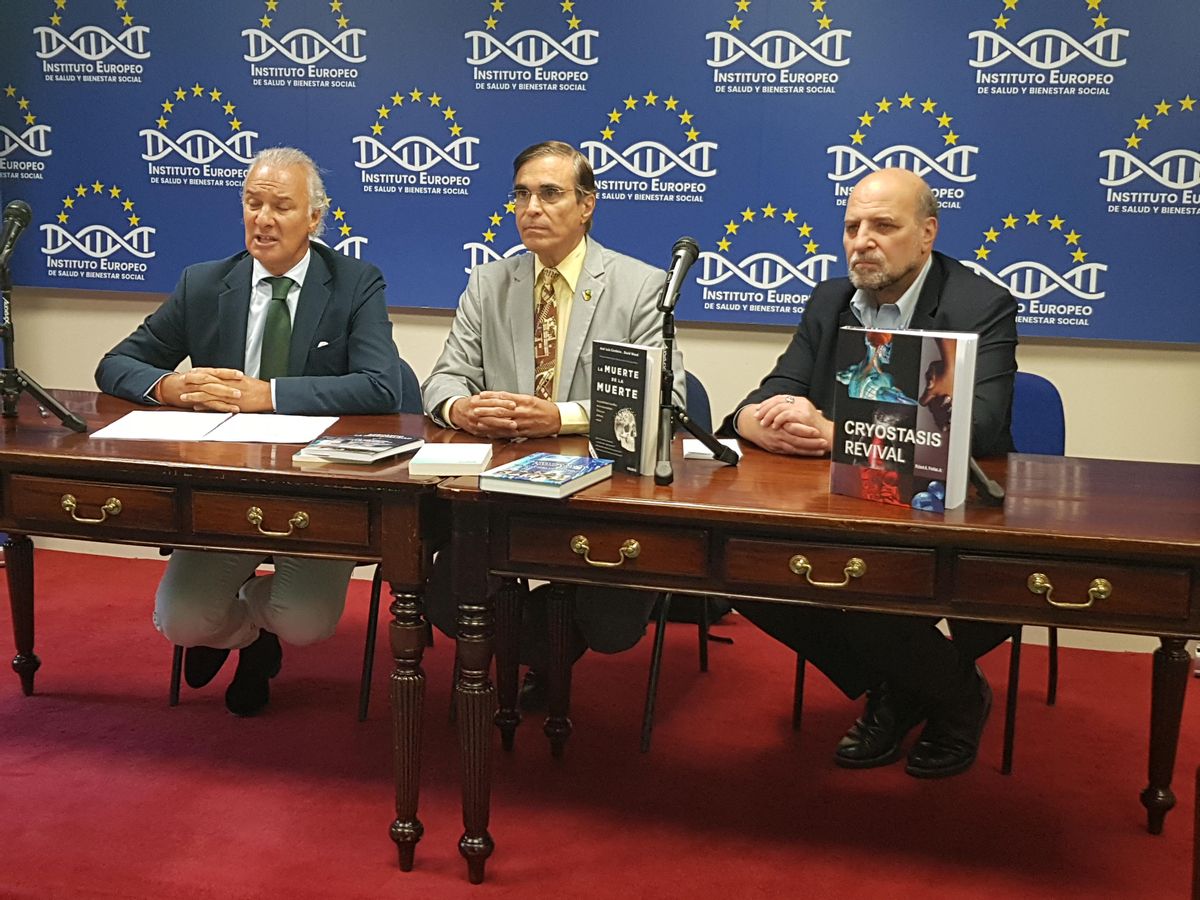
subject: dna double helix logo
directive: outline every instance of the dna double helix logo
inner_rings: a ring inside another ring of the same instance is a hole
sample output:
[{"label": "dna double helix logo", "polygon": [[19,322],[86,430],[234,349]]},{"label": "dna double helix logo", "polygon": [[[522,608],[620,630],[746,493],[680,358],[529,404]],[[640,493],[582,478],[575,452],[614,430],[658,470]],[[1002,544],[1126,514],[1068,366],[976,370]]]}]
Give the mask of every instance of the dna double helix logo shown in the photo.
[{"label": "dna double helix logo", "polygon": [[565,61],[579,65],[594,65],[599,61],[592,47],[593,40],[599,36],[599,32],[593,29],[574,32],[561,41],[542,31],[534,29],[525,29],[503,41],[484,31],[470,30],[463,36],[472,42],[467,58],[468,63],[475,66],[483,66],[502,56],[508,61],[527,68],[539,68],[561,56]]},{"label": "dna double helix logo", "polygon": [[773,73],[784,73],[806,59],[820,67],[839,68],[851,64],[846,47],[853,32],[844,28],[832,29],[832,20],[826,9],[828,0],[810,0],[817,30],[816,36],[807,40],[792,31],[780,27],[772,28],[752,37],[741,31],[748,17],[750,4],[747,0],[738,0],[736,13],[725,21],[727,31],[709,31],[704,37],[711,42],[711,54],[706,63],[714,70],[714,83],[723,82],[720,71],[744,60]]},{"label": "dna double helix logo", "polygon": [[583,0],[561,0],[552,6],[565,17],[566,32],[560,35],[539,27],[525,27],[505,36],[499,30],[506,7],[516,6],[516,0],[485,0],[487,12],[481,28],[467,29],[463,38],[469,42],[465,62],[474,68],[476,91],[504,86],[513,89],[587,90],[587,68],[599,62],[596,45],[600,34],[598,30],[584,27],[578,8]]},{"label": "dna double helix logo", "polygon": [[[360,234],[354,234],[345,210],[340,205],[330,210],[330,214],[334,221],[334,227],[337,232],[336,242],[331,245],[320,238],[316,239],[330,247],[336,251],[356,259],[362,259],[362,250],[369,242],[369,238]],[[334,206],[331,198],[329,198],[330,207]]]},{"label": "dna double helix logo", "polygon": [[[72,54],[88,63],[99,64],[113,55],[139,61],[149,59],[150,53],[146,46],[150,30],[148,26],[136,22],[128,7],[129,0],[113,0],[122,29],[118,34],[92,23],[74,28],[69,34],[60,29],[65,25],[66,0],[54,0],[50,24],[35,27],[32,31],[38,42],[36,57],[44,61],[54,60],[61,56]],[[52,67],[43,66],[48,71],[53,71]]]},{"label": "dna double helix logo", "polygon": [[360,47],[366,35],[365,29],[356,28],[338,33],[332,40],[314,30],[307,28],[296,28],[277,38],[265,31],[254,27],[242,30],[241,35],[247,39],[248,48],[242,59],[248,62],[260,63],[278,53],[294,64],[307,66],[320,61],[331,54],[346,63],[356,64],[365,62],[367,58]]},{"label": "dna double helix logo", "polygon": [[[706,310],[789,314],[801,312],[813,287],[830,276],[830,265],[837,262],[837,255],[820,251],[820,245],[813,236],[814,228],[791,207],[784,210],[770,203],[756,210],[748,206],[733,216],[723,227],[723,233],[715,243],[715,250],[703,249],[699,257],[701,269],[696,281],[701,287]],[[739,257],[733,257],[734,242],[750,244],[752,248]]]},{"label": "dna double helix logo", "polygon": [[[1129,186],[1150,189],[1136,191],[1136,201],[1144,203],[1151,200],[1157,204],[1200,204],[1200,151],[1194,147],[1175,146],[1151,153],[1149,143],[1152,127],[1157,131],[1182,130],[1190,139],[1195,140],[1196,129],[1191,117],[1198,101],[1189,94],[1174,103],[1163,98],[1151,105],[1154,115],[1148,115],[1145,109],[1134,119],[1132,132],[1123,138],[1123,146],[1103,149],[1098,153],[1106,168],[1098,183],[1108,188],[1108,203],[1125,203],[1135,199],[1126,192],[1113,191],[1113,188]],[[1134,184],[1144,178],[1153,184]],[[1135,209],[1113,209],[1109,211],[1135,211]],[[1138,207],[1136,211],[1152,211]],[[1171,128],[1176,123],[1182,127]],[[1173,111],[1176,119],[1170,119]]]},{"label": "dna double helix logo", "polygon": [[[974,158],[979,151],[978,146],[960,142],[962,137],[951,126],[955,118],[944,111],[938,113],[938,102],[928,97],[918,105],[915,97],[906,92],[894,101],[886,97],[875,103],[875,112],[868,109],[858,117],[858,127],[850,136],[850,143],[830,146],[826,152],[834,157],[833,166],[827,177],[839,184],[835,191],[841,205],[849,192],[849,182],[882,168],[904,168],[928,180],[933,177],[955,184],[965,184],[974,181],[976,176],[971,170]],[[936,124],[943,149],[935,153],[906,142],[891,144],[869,155],[865,151],[867,138],[874,127],[883,123],[894,111],[899,115],[907,112]]]},{"label": "dna double helix logo", "polygon": [[[1074,303],[1072,299],[1089,302],[1104,299],[1105,293],[1101,286],[1101,276],[1108,271],[1108,265],[1088,258],[1090,254],[1083,249],[1083,235],[1074,228],[1068,229],[1067,220],[1058,214],[1047,216],[1035,208],[1022,215],[1009,214],[983,232],[982,242],[974,251],[974,258],[961,261],[979,274],[1007,288],[1022,305],[1022,311],[1036,314],[1049,311],[1050,305],[1039,301],[1059,291],[1072,295],[1065,300]],[[1014,236],[1026,229],[1043,229],[1053,238],[1060,238],[1070,260],[1070,266],[1059,272],[1054,266],[1036,258],[1017,259],[1001,266],[991,258],[999,247],[1002,237]]]},{"label": "dna double helix logo", "polygon": [[[1122,41],[1130,36],[1130,30],[1111,26],[1109,17],[1100,10],[1101,0],[1086,0],[1089,27],[1086,37],[1078,37],[1061,28],[1049,27],[1035,28],[1022,35],[1015,34],[1017,0],[1005,0],[1005,10],[992,21],[993,28],[970,31],[968,36],[975,44],[975,55],[968,61],[976,70],[994,68],[1006,62],[1020,64],[1036,72],[1057,74],[1066,65],[1078,61],[1102,70],[1118,69],[1128,61],[1123,54]],[[1052,77],[1051,82],[1060,83],[1059,79]]]},{"label": "dna double helix logo", "polygon": [[[152,183],[173,184],[202,184],[238,185],[254,155],[258,132],[247,129],[237,113],[238,107],[216,86],[207,89],[197,81],[190,87],[179,86],[160,103],[154,127],[142,128],[137,134],[144,140],[143,160],[147,161]],[[218,134],[208,128],[196,126],[186,127],[173,134],[169,130],[173,120],[182,118],[190,124],[198,118],[212,118],[214,113],[224,119],[222,125],[229,133]]]},{"label": "dna double helix logo", "polygon": [[495,210],[490,214],[486,228],[480,234],[481,240],[469,240],[461,246],[467,255],[467,261],[463,271],[467,274],[477,266],[523,253],[526,249],[520,239],[505,249],[497,248],[496,241],[507,219],[511,218],[515,230],[515,202],[510,200],[502,207],[503,213]]},{"label": "dna double helix logo", "polygon": [[53,153],[49,143],[52,130],[49,124],[38,121],[38,116],[33,112],[31,101],[23,95],[19,96],[16,87],[9,83],[3,90],[4,103],[0,108],[9,113],[9,100],[15,109],[16,119],[9,124],[0,119],[0,172],[8,177],[40,179],[45,164],[41,161],[51,157]]},{"label": "dna double helix logo", "polygon": [[107,185],[98,179],[88,186],[82,182],[66,193],[54,221],[40,225],[43,240],[41,251],[45,256],[48,273],[55,276],[144,281],[149,261],[156,256],[151,242],[157,230],[143,222],[136,210],[136,202],[118,185]]}]

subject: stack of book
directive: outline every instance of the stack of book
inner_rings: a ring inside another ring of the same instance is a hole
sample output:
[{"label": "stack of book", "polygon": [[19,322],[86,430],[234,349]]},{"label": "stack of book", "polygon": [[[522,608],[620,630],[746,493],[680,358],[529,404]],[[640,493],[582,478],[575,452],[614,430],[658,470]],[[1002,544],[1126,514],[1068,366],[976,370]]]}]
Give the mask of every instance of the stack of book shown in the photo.
[{"label": "stack of book", "polygon": [[612,460],[589,457],[571,456],[541,452],[529,455],[515,461],[485,471],[480,475],[479,486],[482,490],[555,498],[562,498],[611,477],[613,470]]},{"label": "stack of book", "polygon": [[314,463],[335,462],[369,464],[421,447],[424,443],[424,439],[402,434],[361,433],[349,435],[319,437],[294,454],[293,461],[299,463]]}]

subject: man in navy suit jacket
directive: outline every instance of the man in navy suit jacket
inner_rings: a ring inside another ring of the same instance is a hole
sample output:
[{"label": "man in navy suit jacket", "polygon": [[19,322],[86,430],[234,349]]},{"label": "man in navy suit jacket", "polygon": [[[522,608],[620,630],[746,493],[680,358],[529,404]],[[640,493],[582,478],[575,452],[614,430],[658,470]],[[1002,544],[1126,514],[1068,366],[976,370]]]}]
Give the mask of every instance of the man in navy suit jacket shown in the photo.
[{"label": "man in navy suit jacket", "polygon": [[[166,302],[100,361],[95,377],[102,391],[133,401],[199,410],[307,414],[375,414],[398,411],[401,403],[400,363],[388,316],[380,270],[309,240],[319,236],[328,202],[316,165],[302,151],[274,147],[257,155],[242,187],[246,250],[230,258],[189,267]],[[157,591],[154,622],[171,642],[185,646],[185,678],[193,688],[212,681],[232,648],[240,650],[237,671],[226,693],[226,706],[237,715],[256,715],[269,701],[269,679],[278,673],[282,656],[278,636],[293,644],[309,644],[332,635],[342,611],[353,562],[274,557],[275,575],[254,578],[262,555],[176,549]],[[270,377],[260,379],[264,342],[279,348]],[[264,338],[272,315],[284,329],[283,344]],[[173,370],[187,357],[193,367],[182,374]]]},{"label": "man in navy suit jacket", "polygon": [[[979,333],[972,429],[972,452],[979,456],[1012,450],[1010,430],[1016,342],[1016,302],[1007,290],[932,249],[938,228],[937,203],[926,182],[904,169],[884,169],[867,176],[856,185],[848,200],[843,241],[850,277],[826,281],[815,288],[796,333],[772,370],[721,427],[772,452],[808,456],[827,455],[833,440],[833,424],[824,413],[832,408],[836,380],[835,347],[841,325]],[[743,601],[735,604],[741,613],[812,661],[852,699],[867,693],[866,711],[840,742],[834,760],[844,767],[867,768],[897,761],[906,733],[925,720],[927,725],[908,757],[907,772],[918,777],[943,777],[964,771],[973,763],[991,700],[990,690],[973,663],[979,654],[1004,639],[1012,628],[984,623],[953,623],[956,641],[946,640],[931,619]]]}]

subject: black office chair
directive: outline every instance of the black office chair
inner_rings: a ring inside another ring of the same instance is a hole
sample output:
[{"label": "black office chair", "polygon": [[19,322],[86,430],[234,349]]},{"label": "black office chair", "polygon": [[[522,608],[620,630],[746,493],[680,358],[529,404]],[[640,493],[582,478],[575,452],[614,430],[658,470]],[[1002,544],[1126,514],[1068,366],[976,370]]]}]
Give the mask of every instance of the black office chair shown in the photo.
[{"label": "black office chair", "polygon": [[[363,721],[367,718],[371,689],[374,653],[377,633],[380,602],[382,591],[382,573],[378,565],[373,563],[361,563],[375,566],[371,589],[360,684],[358,707],[358,720]],[[401,401],[399,412],[418,414],[423,413],[419,380],[410,365],[401,357]],[[179,701],[184,650],[182,646],[174,645],[169,690],[169,706],[177,706]],[[160,552],[164,555],[169,555],[171,549],[163,548]],[[428,642],[432,645],[432,632],[427,635]]]},{"label": "black office chair", "polygon": [[[1043,377],[1029,373],[1019,372],[1015,376],[1011,431],[1017,452],[1053,455],[1063,455],[1065,451],[1065,420],[1061,398],[1053,384]],[[1001,769],[1002,774],[1011,774],[1018,696],[1020,661],[1023,627],[1018,625],[1010,637],[1010,656]],[[793,702],[793,729],[801,728],[806,659],[797,654]],[[1052,626],[1049,630],[1049,670],[1046,703],[1051,706],[1056,702],[1057,680],[1057,629]]]}]

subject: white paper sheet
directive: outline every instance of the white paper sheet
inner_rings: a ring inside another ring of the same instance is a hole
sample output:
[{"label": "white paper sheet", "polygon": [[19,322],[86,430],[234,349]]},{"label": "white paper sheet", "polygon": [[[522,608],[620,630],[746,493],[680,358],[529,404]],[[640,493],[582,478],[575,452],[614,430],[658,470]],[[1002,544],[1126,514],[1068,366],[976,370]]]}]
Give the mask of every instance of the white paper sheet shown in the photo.
[{"label": "white paper sheet", "polygon": [[319,436],[339,419],[334,416],[309,416],[266,414],[236,414],[161,409],[133,411],[89,436],[93,439],[248,442],[259,443],[307,443]]},{"label": "white paper sheet", "polygon": [[319,436],[339,419],[335,416],[313,416],[247,413],[234,415],[205,436],[204,440],[215,441],[265,443],[307,443]]}]

